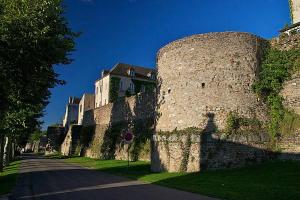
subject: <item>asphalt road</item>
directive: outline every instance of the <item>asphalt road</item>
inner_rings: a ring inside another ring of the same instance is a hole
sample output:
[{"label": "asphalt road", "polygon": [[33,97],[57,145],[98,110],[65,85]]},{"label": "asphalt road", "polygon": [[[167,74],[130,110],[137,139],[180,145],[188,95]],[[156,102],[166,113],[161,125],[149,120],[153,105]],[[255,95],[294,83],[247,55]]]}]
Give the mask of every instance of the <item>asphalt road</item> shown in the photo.
[{"label": "asphalt road", "polygon": [[202,196],[195,194],[155,185],[145,183],[96,171],[65,163],[61,160],[45,159],[41,157],[31,156],[26,156],[21,164],[20,175],[15,188],[10,199],[39,200],[56,200],[60,199],[67,200],[92,200],[96,199],[111,200],[192,200],[217,200],[212,198]]}]

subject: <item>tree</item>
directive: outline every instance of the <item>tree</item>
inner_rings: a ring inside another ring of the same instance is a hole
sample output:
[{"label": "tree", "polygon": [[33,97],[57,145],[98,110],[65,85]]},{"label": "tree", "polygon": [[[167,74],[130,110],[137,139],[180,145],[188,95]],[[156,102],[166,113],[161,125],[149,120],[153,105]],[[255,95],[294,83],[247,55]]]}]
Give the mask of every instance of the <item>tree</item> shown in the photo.
[{"label": "tree", "polygon": [[47,104],[51,93],[49,89],[65,82],[58,79],[58,75],[54,70],[53,65],[68,64],[72,61],[69,57],[70,52],[74,51],[74,39],[79,34],[72,32],[64,16],[64,8],[61,0],[0,0],[0,100],[0,155],[0,171],[2,168],[1,158],[3,154],[1,142],[5,136],[16,138],[21,138],[28,133],[33,132],[40,123],[38,120],[42,115],[43,110]]}]

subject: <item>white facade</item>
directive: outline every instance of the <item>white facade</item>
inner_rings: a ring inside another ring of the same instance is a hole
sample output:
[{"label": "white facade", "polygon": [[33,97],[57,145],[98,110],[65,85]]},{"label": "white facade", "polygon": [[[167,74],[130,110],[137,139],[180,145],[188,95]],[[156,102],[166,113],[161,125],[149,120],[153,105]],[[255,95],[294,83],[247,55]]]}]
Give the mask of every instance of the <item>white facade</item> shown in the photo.
[{"label": "white facade", "polygon": [[69,96],[69,101],[67,105],[66,104],[66,108],[65,115],[63,121],[63,126],[67,128],[68,128],[70,124],[77,124],[78,116],[78,108],[79,100],[78,98],[70,97]]},{"label": "white facade", "polygon": [[152,69],[120,63],[118,63],[110,70],[103,70],[100,78],[95,83],[95,108],[100,107],[106,105],[112,101],[110,98],[110,90],[112,89],[116,90],[115,86],[110,86],[110,82],[112,78],[119,78],[119,84],[118,91],[113,91],[118,93],[118,97],[125,97],[129,92],[129,95],[133,95],[137,92],[145,92],[147,84],[143,84],[139,85],[138,90],[140,91],[135,91],[135,82],[137,85],[137,81],[146,82],[155,84],[155,71]]},{"label": "white facade", "polygon": [[105,76],[101,79],[97,80],[95,83],[95,108],[105,105],[109,103],[109,89],[110,75],[106,75],[108,76]]},{"label": "white facade", "polygon": [[78,124],[81,125],[82,123],[85,111],[87,111],[93,109],[95,105],[95,98],[94,94],[84,94],[81,99],[79,104],[78,119]]},{"label": "white facade", "polygon": [[133,82],[132,82],[130,77],[126,77],[114,75],[108,75],[100,79],[95,82],[95,108],[108,104],[110,100],[109,98],[110,80],[111,77],[116,77],[120,78],[119,88],[118,95],[119,97],[125,96],[126,91],[129,90],[133,95],[135,90]]}]

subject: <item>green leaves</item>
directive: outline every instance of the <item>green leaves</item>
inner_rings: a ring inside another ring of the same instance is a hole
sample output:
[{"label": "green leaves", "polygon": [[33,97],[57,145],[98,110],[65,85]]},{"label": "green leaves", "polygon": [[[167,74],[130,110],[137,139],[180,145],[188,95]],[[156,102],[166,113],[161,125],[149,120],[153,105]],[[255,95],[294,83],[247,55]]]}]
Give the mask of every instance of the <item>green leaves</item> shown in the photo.
[{"label": "green leaves", "polygon": [[51,94],[49,90],[59,84],[64,84],[64,81],[58,79],[58,75],[54,70],[53,65],[68,64],[72,61],[68,55],[74,50],[75,45],[74,40],[77,35],[68,27],[68,23],[64,17],[64,12],[61,0],[0,0],[0,98],[0,129],[5,130],[7,135],[23,134],[32,132],[40,125],[39,118],[42,116],[44,107],[48,104],[48,100]]},{"label": "green leaves", "polygon": [[282,89],[284,81],[288,80],[293,72],[299,68],[300,60],[300,50],[296,48],[288,51],[281,51],[277,49],[269,47],[266,51],[264,60],[262,64],[261,72],[259,74],[259,79],[254,83],[253,88],[256,93],[265,100],[269,108],[270,122],[269,120],[268,128],[269,132],[273,139],[280,135],[280,127],[285,115],[286,111],[282,103],[283,99],[279,94]]},{"label": "green leaves", "polygon": [[110,77],[110,81],[109,96],[109,101],[112,102],[116,101],[117,100],[119,96],[118,97],[119,92],[120,82],[121,79],[118,77]]}]

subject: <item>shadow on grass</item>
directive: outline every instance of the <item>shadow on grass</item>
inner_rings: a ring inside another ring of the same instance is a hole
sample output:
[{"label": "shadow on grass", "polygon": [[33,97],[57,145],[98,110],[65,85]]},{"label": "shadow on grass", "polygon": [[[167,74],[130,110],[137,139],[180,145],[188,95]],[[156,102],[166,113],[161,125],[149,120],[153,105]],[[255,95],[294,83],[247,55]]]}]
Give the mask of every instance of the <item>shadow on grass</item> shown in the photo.
[{"label": "shadow on grass", "polygon": [[91,167],[97,171],[118,175],[164,186],[201,194],[213,197],[236,200],[267,200],[271,199],[292,200],[300,200],[300,162],[292,161],[270,161],[259,164],[241,168],[212,171],[205,171],[197,173],[152,173],[150,170],[150,163],[142,162],[130,162],[129,168],[127,168],[127,161],[103,160],[98,160],[83,158],[78,158],[76,164]]},{"label": "shadow on grass", "polygon": [[14,161],[16,162],[12,162],[9,166],[5,167],[4,171],[0,173],[0,195],[3,195],[8,193],[11,192],[12,188],[15,186],[18,175],[19,169],[20,161]]},{"label": "shadow on grass", "polygon": [[292,200],[300,200],[300,162],[280,161],[275,161],[237,169],[213,171],[206,171],[199,173],[191,173],[180,176],[164,179],[152,183],[187,191],[225,199],[240,200],[240,199],[247,200],[267,200],[271,199]]}]

